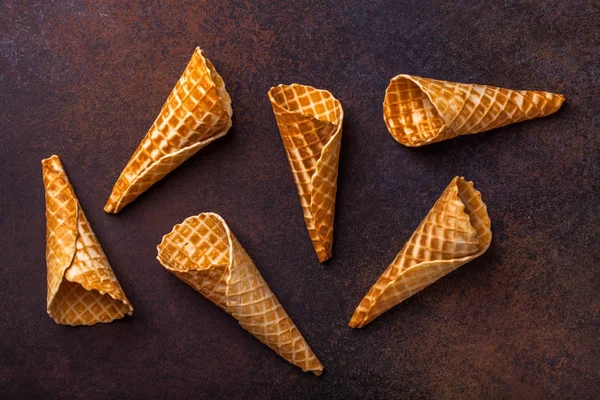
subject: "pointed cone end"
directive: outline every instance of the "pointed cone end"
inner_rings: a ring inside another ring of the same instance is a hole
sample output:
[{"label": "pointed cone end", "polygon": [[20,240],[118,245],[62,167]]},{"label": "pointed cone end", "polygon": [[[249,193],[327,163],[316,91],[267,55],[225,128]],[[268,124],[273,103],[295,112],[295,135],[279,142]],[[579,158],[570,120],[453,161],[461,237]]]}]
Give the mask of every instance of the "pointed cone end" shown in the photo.
[{"label": "pointed cone end", "polygon": [[63,168],[62,163],[58,155],[53,155],[49,157],[41,160],[42,170],[49,170],[58,168],[58,169],[62,170]]},{"label": "pointed cone end", "polygon": [[116,209],[114,203],[109,200],[105,205],[104,207],[104,211],[107,213],[115,214],[118,213],[119,210]]},{"label": "pointed cone end", "polygon": [[562,106],[565,100],[564,96],[560,94],[548,93],[547,96],[548,97],[550,102],[549,101],[548,112],[544,115],[549,115],[554,113],[558,111]]},{"label": "pointed cone end", "polygon": [[349,327],[354,328],[362,328],[362,319],[359,315],[357,311],[355,311],[348,325]]},{"label": "pointed cone end", "polygon": [[[555,113],[561,108],[566,98],[563,95],[549,92],[533,92],[535,97],[537,97],[534,103],[538,108],[538,114],[534,117],[538,118],[541,117],[545,117]],[[519,120],[515,122],[519,122]]]},{"label": "pointed cone end", "polygon": [[331,258],[332,256],[331,252],[323,249],[317,251],[317,256],[320,263],[323,263]]},{"label": "pointed cone end", "polygon": [[57,160],[60,161],[59,157],[57,155],[53,155],[49,157],[41,160],[42,167],[43,166],[45,166],[51,164],[52,162]]}]

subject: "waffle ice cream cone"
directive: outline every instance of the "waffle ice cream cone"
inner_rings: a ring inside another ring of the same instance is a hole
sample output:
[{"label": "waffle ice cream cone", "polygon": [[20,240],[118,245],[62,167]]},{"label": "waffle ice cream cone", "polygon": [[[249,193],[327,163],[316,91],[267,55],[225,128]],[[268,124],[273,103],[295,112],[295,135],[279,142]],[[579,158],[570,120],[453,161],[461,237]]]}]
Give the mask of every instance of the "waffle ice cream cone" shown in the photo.
[{"label": "waffle ice cream cone", "polygon": [[474,187],[473,183],[465,181],[463,177],[455,177],[394,260],[368,292],[356,309],[348,326],[360,329],[383,313],[457,268],[483,254],[489,247],[491,240],[491,222],[480,194]]},{"label": "waffle ice cream cone", "polygon": [[173,228],[172,232],[164,236],[162,241],[157,248],[159,261],[165,268],[191,286],[222,309],[237,319],[241,326],[289,362],[299,367],[304,371],[310,371],[317,375],[321,374],[323,367],[300,332],[263,279],[253,262],[232,233],[226,223],[219,215],[212,213],[203,213],[197,216],[190,217]]},{"label": "waffle ice cream cone", "polygon": [[45,190],[47,230],[46,234],[47,288],[47,312],[57,323],[69,325],[92,325],[99,322],[107,323],[133,313],[133,309],[115,276],[95,235],[80,206],[58,156],[55,155],[42,161],[43,178]]},{"label": "waffle ice cream cone", "polygon": [[297,84],[288,85],[281,85],[271,88],[268,93],[276,119],[299,195],[304,217],[308,232],[320,262],[324,262],[332,256],[333,230],[339,158],[342,132],[343,110],[340,102],[327,91]]},{"label": "waffle ice cream cone", "polygon": [[107,213],[116,213],[202,148],[227,133],[232,123],[232,115],[231,100],[222,78],[200,49],[196,48],[192,57],[182,75],[167,99],[154,123],[128,162],[114,186],[111,194],[104,208]]},{"label": "waffle ice cream cone", "polygon": [[483,85],[455,83],[401,74],[392,79],[386,91],[384,103],[384,119],[389,131],[395,140],[406,146],[416,147],[452,138],[461,135],[478,133],[522,121],[549,115],[559,110],[565,99],[562,95],[546,92],[513,90]]}]

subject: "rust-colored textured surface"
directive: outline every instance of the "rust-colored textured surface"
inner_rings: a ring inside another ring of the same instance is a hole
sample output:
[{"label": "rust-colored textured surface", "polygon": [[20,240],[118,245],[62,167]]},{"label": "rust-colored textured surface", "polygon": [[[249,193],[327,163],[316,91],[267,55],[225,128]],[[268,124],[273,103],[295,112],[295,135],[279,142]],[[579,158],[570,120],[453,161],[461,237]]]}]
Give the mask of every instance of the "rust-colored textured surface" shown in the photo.
[{"label": "rust-colored textured surface", "polygon": [[[0,398],[336,398],[596,398],[600,392],[600,211],[599,196],[600,118],[600,10],[594,1],[541,3],[536,1],[475,2],[454,6],[450,2],[314,1],[283,2],[133,1],[63,1],[54,3],[10,0],[0,4],[0,285]],[[155,247],[174,224],[203,210],[221,213],[326,368],[321,378],[300,372],[241,329],[233,319],[158,265]],[[40,160],[54,153],[60,155],[85,212],[135,310],[134,316],[108,325],[74,328],[56,325],[45,313],[46,286],[44,201]],[[399,73],[522,89],[548,90],[564,94],[568,100],[557,115],[418,149],[403,148],[388,134],[382,116],[382,101],[389,79]],[[495,237],[488,252],[377,319],[361,331],[346,327],[355,306],[405,242],[454,175],[474,180],[489,208]],[[197,44],[203,49],[223,77],[233,101],[234,121],[230,134],[207,147],[114,217],[101,210],[119,173],[156,116]],[[266,91],[272,86],[293,81],[328,89],[343,103],[345,113],[332,261],[320,266],[316,260]]]}]

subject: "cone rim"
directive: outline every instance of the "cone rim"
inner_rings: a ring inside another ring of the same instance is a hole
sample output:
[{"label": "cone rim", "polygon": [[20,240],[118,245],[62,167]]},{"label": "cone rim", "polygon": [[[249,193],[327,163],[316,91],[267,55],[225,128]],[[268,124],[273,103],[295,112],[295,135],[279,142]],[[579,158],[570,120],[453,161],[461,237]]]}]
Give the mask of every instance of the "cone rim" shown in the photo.
[{"label": "cone rim", "polygon": [[232,234],[230,229],[223,217],[216,213],[212,212],[202,212],[197,215],[193,215],[186,218],[181,222],[173,226],[171,230],[162,237],[161,241],[157,246],[157,259],[162,266],[167,270],[177,272],[200,271],[210,269],[212,266],[204,268],[190,268],[182,269],[174,267],[166,260],[161,257],[162,248],[166,245],[169,240],[171,235],[180,227],[186,225],[189,221],[200,218],[204,216],[208,216],[216,218],[223,227],[227,236],[229,261],[228,262],[226,268],[229,269],[233,261],[233,247]]}]

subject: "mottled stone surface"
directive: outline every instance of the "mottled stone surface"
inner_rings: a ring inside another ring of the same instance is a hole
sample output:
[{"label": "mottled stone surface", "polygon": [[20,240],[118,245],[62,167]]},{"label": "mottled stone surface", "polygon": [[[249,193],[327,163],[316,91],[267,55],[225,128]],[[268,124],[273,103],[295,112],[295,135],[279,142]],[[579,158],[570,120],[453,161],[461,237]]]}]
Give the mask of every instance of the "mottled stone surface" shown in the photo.
[{"label": "mottled stone surface", "polygon": [[[436,2],[330,1],[7,1],[0,3],[0,207],[0,397],[5,398],[312,398],[591,398],[600,394],[600,208],[598,182],[600,175],[600,11],[597,1],[568,1]],[[204,211],[221,213],[324,364],[325,372],[320,378],[300,372],[240,328],[234,320],[163,269],[155,259],[159,239],[185,217]],[[134,316],[108,325],[76,328],[55,325],[45,312],[46,281],[44,200],[40,160],[52,154],[61,156],[83,208],[135,310]],[[404,148],[389,136],[382,118],[382,101],[389,78],[400,73],[513,88],[555,91],[568,98],[562,110],[553,116],[417,149]],[[455,174],[474,180],[488,205],[495,237],[488,252],[358,331],[346,327],[353,310]],[[115,217],[101,210],[120,171],[147,130],[197,45],[204,49],[224,79],[233,101],[234,123],[230,133],[196,155]],[[331,90],[345,108],[333,260],[319,266],[303,222],[299,201],[266,93],[272,85],[297,82]]]}]

